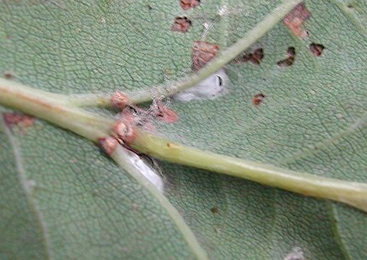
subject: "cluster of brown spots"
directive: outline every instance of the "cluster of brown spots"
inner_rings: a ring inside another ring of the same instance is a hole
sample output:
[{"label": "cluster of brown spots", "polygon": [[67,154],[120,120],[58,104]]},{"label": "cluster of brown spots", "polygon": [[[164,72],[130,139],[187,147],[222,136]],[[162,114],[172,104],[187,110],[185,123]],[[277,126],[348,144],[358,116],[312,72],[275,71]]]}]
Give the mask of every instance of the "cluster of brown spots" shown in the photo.
[{"label": "cluster of brown spots", "polygon": [[301,37],[305,37],[308,36],[308,33],[302,29],[302,24],[311,17],[311,13],[307,8],[304,3],[299,3],[283,20],[284,24],[297,36]]},{"label": "cluster of brown spots", "polygon": [[176,17],[173,25],[171,29],[173,31],[180,32],[184,33],[188,31],[192,24],[191,20],[186,17]]},{"label": "cluster of brown spots", "polygon": [[209,43],[204,41],[195,41],[193,45],[192,52],[193,50],[193,71],[197,71],[203,67],[211,60],[216,56],[219,50],[219,46],[214,44]]},{"label": "cluster of brown spots", "polygon": [[264,98],[266,97],[263,93],[259,93],[259,94],[254,95],[253,102],[253,104],[257,106],[263,103]]},{"label": "cluster of brown spots", "polygon": [[235,59],[234,62],[239,63],[243,63],[250,62],[257,65],[260,65],[260,63],[264,57],[264,52],[263,48],[258,48],[252,53],[248,53]]},{"label": "cluster of brown spots", "polygon": [[116,97],[117,98],[113,99],[118,101],[112,103],[121,110],[119,117],[115,125],[113,130],[116,136],[120,143],[131,143],[135,139],[136,131],[136,127],[140,127],[147,131],[154,131],[156,130],[153,124],[153,118],[167,123],[172,123],[178,121],[178,116],[176,112],[166,106],[162,100],[154,99],[152,104],[149,109],[144,109],[132,104],[125,100],[125,96],[119,92],[115,92]]},{"label": "cluster of brown spots", "polygon": [[180,3],[181,7],[183,10],[187,10],[191,8],[194,8],[200,4],[200,0],[181,0]]},{"label": "cluster of brown spots", "polygon": [[311,51],[314,55],[318,57],[322,55],[323,51],[325,48],[322,44],[318,44],[312,43],[309,47]]},{"label": "cluster of brown spots", "polygon": [[23,114],[17,113],[3,113],[3,119],[5,123],[9,128],[13,128],[14,126],[19,125],[21,126],[21,130],[23,134],[25,133],[24,131],[26,127],[29,127],[34,125],[34,123],[35,117]]},{"label": "cluster of brown spots", "polygon": [[171,109],[165,106],[161,100],[153,100],[152,106],[148,109],[143,109],[135,105],[131,104],[129,99],[122,93],[117,90],[111,98],[111,104],[115,107],[121,110],[119,117],[113,127],[111,136],[108,136],[98,139],[98,144],[106,154],[111,155],[116,149],[118,144],[129,150],[137,154],[140,154],[129,146],[135,139],[137,135],[137,126],[147,130],[151,130],[155,127],[151,123],[153,118],[169,123],[178,121],[178,115]]},{"label": "cluster of brown spots", "polygon": [[111,136],[102,137],[97,140],[99,145],[107,155],[111,155],[116,149],[118,145],[120,145],[125,148],[139,155],[140,154],[129,146],[135,139],[137,135],[137,120],[133,112],[128,108],[131,106],[126,106],[124,110],[120,114],[120,116],[113,127]]},{"label": "cluster of brown spots", "polygon": [[278,66],[281,67],[288,67],[292,65],[293,65],[293,64],[295,60],[296,52],[294,47],[289,47],[287,51],[287,53],[288,57],[285,59],[278,62],[277,63]]}]

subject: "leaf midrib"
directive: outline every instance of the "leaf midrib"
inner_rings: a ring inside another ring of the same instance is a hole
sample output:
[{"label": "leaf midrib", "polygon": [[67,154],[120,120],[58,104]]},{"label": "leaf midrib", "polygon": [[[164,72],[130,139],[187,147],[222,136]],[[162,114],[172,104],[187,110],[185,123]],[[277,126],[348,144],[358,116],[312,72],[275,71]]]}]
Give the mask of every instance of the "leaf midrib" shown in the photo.
[{"label": "leaf midrib", "polygon": [[1,116],[0,123],[0,127],[4,129],[5,136],[8,138],[11,149],[13,154],[16,167],[16,171],[18,174],[18,179],[21,187],[27,200],[28,205],[31,210],[37,221],[37,227],[39,228],[42,244],[42,248],[44,249],[45,255],[47,260],[51,260],[55,258],[52,257],[52,252],[51,247],[48,241],[47,228],[42,216],[42,214],[37,204],[37,202],[32,194],[32,190],[27,183],[27,178],[24,167],[23,161],[21,157],[21,154],[19,146],[16,140],[13,135],[12,131],[7,127],[4,121]]}]

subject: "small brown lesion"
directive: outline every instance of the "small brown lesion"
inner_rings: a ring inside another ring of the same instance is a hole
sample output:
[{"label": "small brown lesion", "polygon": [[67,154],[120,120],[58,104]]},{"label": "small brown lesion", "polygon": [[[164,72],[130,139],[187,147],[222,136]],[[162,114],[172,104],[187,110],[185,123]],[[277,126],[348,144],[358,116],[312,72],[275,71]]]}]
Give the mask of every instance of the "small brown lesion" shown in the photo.
[{"label": "small brown lesion", "polygon": [[115,138],[114,138],[110,136],[106,136],[108,137],[103,137],[98,139],[98,143],[99,145],[102,149],[107,155],[110,155],[117,149],[118,143]]},{"label": "small brown lesion", "polygon": [[192,24],[191,20],[186,17],[176,17],[173,24],[171,29],[172,31],[186,33],[192,25]]},{"label": "small brown lesion", "polygon": [[35,117],[32,116],[19,113],[3,113],[3,119],[6,125],[11,129],[15,126],[20,125],[21,127],[21,131],[24,135],[25,133],[25,128],[33,126],[34,124]]},{"label": "small brown lesion", "polygon": [[176,112],[172,109],[164,105],[164,103],[160,100],[158,100],[154,99],[151,111],[152,111],[152,116],[158,120],[168,123],[173,123],[178,121],[178,116]]},{"label": "small brown lesion", "polygon": [[296,53],[295,47],[291,47],[293,46],[289,47],[288,46],[287,53],[289,57],[295,57]]},{"label": "small brown lesion", "polygon": [[198,0],[181,0],[180,3],[181,8],[184,10],[186,10],[197,7],[197,6],[201,4],[199,3],[202,1]]},{"label": "small brown lesion", "polygon": [[116,91],[111,97],[110,102],[112,106],[112,107],[117,108],[121,110],[122,110],[127,106],[130,104],[130,100],[129,100],[128,96],[119,91]]},{"label": "small brown lesion", "polygon": [[263,103],[263,99],[264,100],[266,96],[262,93],[261,93],[254,95],[253,102],[253,104],[257,106]]},{"label": "small brown lesion", "polygon": [[307,8],[305,4],[306,3],[299,3],[283,20],[284,24],[292,31],[294,35],[301,37],[305,37],[308,36],[308,32],[302,29],[302,24],[306,21],[311,17],[311,13]]},{"label": "small brown lesion", "polygon": [[292,66],[295,60],[294,57],[289,57],[285,59],[278,62],[277,63],[278,66],[281,67],[287,67]]},{"label": "small brown lesion", "polygon": [[179,147],[180,146],[174,143],[169,142],[167,143],[166,144],[167,148],[172,149],[178,149]]},{"label": "small brown lesion", "polygon": [[217,207],[215,206],[210,209],[213,214],[217,214],[219,211]]},{"label": "small brown lesion", "polygon": [[309,47],[311,51],[314,55],[318,57],[321,56],[325,48],[324,45],[321,44],[311,43]]},{"label": "small brown lesion", "polygon": [[247,53],[241,56],[234,59],[234,62],[237,63],[243,63],[250,62],[256,65],[260,65],[260,64],[264,57],[264,52],[263,48],[258,48],[251,53]]},{"label": "small brown lesion", "polygon": [[14,74],[9,71],[7,71],[4,73],[4,77],[7,79],[12,79],[14,76]]},{"label": "small brown lesion", "polygon": [[125,120],[126,121],[118,121],[114,126],[113,130],[114,132],[117,136],[120,139],[125,143],[129,144],[130,143],[136,138],[137,133],[134,124],[130,123],[129,122]]},{"label": "small brown lesion", "polygon": [[192,51],[193,51],[192,55],[193,61],[193,70],[196,71],[200,70],[203,67],[210,61],[215,58],[219,51],[219,46],[214,44],[203,41],[195,41],[193,45]]},{"label": "small brown lesion", "polygon": [[287,58],[282,60],[276,63],[280,67],[287,67],[292,66],[295,60],[296,52],[295,48],[293,47],[288,47],[287,52],[288,57]]}]

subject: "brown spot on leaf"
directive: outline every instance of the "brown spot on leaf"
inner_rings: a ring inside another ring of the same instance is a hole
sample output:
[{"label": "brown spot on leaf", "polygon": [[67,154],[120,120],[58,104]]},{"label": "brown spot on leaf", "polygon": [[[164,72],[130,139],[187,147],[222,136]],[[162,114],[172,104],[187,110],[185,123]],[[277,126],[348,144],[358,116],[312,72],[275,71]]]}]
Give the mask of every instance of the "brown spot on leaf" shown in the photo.
[{"label": "brown spot on leaf", "polygon": [[253,57],[253,54],[252,53],[248,53],[246,54],[245,54],[241,57],[239,59],[235,59],[235,62],[239,63],[241,62],[245,63],[250,61]]},{"label": "brown spot on leaf", "polygon": [[317,57],[322,55],[323,51],[325,48],[322,44],[318,44],[312,43],[313,44],[309,44],[311,45],[309,46],[312,53],[316,56],[317,56]]},{"label": "brown spot on leaf", "polygon": [[248,53],[243,55],[238,58],[235,59],[234,62],[239,63],[243,63],[250,62],[257,65],[260,65],[260,63],[264,57],[264,51],[262,48],[258,48],[252,53]]},{"label": "brown spot on leaf", "polygon": [[285,59],[278,62],[277,63],[278,66],[281,67],[287,67],[292,66],[295,60],[296,52],[294,47],[288,47],[287,51],[288,57]]},{"label": "brown spot on leaf", "polygon": [[253,104],[257,106],[261,104],[262,104],[263,101],[265,97],[265,95],[261,93],[254,95],[253,102]]},{"label": "brown spot on leaf", "polygon": [[211,212],[214,214],[217,214],[218,212],[218,208],[215,206],[211,208]]},{"label": "brown spot on leaf", "polygon": [[6,125],[11,129],[15,126],[20,125],[21,127],[21,131],[24,135],[25,133],[25,128],[28,127],[33,126],[35,118],[33,116],[17,113],[3,113],[3,119]]},{"label": "brown spot on leaf", "polygon": [[163,102],[159,100],[155,100],[154,103],[153,116],[159,120],[164,122],[169,123],[177,122],[178,118],[178,116],[176,112],[169,108],[165,106]]},{"label": "brown spot on leaf", "polygon": [[278,66],[281,67],[288,67],[292,65],[293,65],[295,59],[293,58],[295,57],[289,57],[285,59],[278,62],[277,63]]},{"label": "brown spot on leaf", "polygon": [[301,37],[305,37],[308,36],[308,33],[302,29],[302,24],[311,17],[311,13],[307,8],[304,3],[299,3],[283,20],[284,24],[297,36]]},{"label": "brown spot on leaf", "polygon": [[172,31],[183,32],[183,33],[187,32],[189,28],[190,28],[192,24],[191,20],[190,20],[186,17],[176,17],[173,25],[171,29]]},{"label": "brown spot on leaf", "polygon": [[296,53],[296,51],[294,47],[288,47],[287,52],[288,56],[291,57],[295,57]]},{"label": "brown spot on leaf", "polygon": [[260,62],[264,57],[264,52],[262,48],[258,48],[260,49],[256,49],[253,54],[253,59],[255,59],[259,64]]},{"label": "brown spot on leaf", "polygon": [[200,4],[200,0],[181,0],[180,3],[181,6],[183,10],[187,10],[191,8],[194,8]]},{"label": "brown spot on leaf", "polygon": [[219,46],[214,44],[209,43],[204,41],[195,41],[193,47],[193,71],[197,71],[203,67],[211,60],[216,56],[219,50]]},{"label": "brown spot on leaf", "polygon": [[10,79],[14,77],[14,75],[10,72],[8,71],[4,73],[4,77],[7,79]]}]

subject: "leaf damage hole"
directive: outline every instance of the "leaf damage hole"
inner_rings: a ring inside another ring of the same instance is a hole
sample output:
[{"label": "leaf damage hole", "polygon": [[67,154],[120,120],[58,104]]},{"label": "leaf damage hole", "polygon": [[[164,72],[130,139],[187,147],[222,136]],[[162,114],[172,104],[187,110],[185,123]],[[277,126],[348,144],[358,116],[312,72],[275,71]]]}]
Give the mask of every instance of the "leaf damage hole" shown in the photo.
[{"label": "leaf damage hole", "polygon": [[264,57],[264,52],[263,48],[259,48],[255,50],[254,51],[253,53],[249,53],[245,54],[244,55],[239,57],[234,60],[235,63],[243,63],[250,62],[256,65],[260,65],[260,64]]},{"label": "leaf damage hole", "polygon": [[321,56],[325,48],[324,45],[321,44],[311,43],[309,47],[311,51],[314,55],[318,57]]},{"label": "leaf damage hole", "polygon": [[219,48],[219,46],[214,44],[209,43],[204,41],[195,41],[193,45],[192,52],[193,65],[193,69],[195,72],[199,70],[203,67],[218,54]]},{"label": "leaf damage hole", "polygon": [[276,63],[280,67],[287,67],[292,66],[295,60],[296,52],[294,47],[288,47],[287,52],[288,57],[287,58],[282,60]]},{"label": "leaf damage hole", "polygon": [[258,106],[262,104],[266,96],[262,93],[261,93],[254,95],[253,101],[253,105]]},{"label": "leaf damage hole", "polygon": [[20,125],[22,134],[25,134],[25,128],[33,126],[34,124],[35,117],[28,115],[17,113],[3,113],[3,119],[6,125],[12,130],[12,128],[18,125]]},{"label": "leaf damage hole", "polygon": [[199,3],[202,1],[198,0],[181,0],[180,3],[181,8],[184,10],[186,10],[197,7],[197,6],[201,4]]},{"label": "leaf damage hole", "polygon": [[283,23],[292,31],[294,35],[301,37],[305,37],[308,36],[308,32],[302,29],[302,24],[306,21],[311,17],[311,12],[309,11],[304,3],[300,3],[283,19]]},{"label": "leaf damage hole", "polygon": [[186,33],[192,25],[192,24],[191,20],[186,17],[176,17],[173,24],[171,29],[172,31]]},{"label": "leaf damage hole", "polygon": [[296,53],[295,47],[288,47],[287,52],[288,56],[291,57],[295,57]]}]

